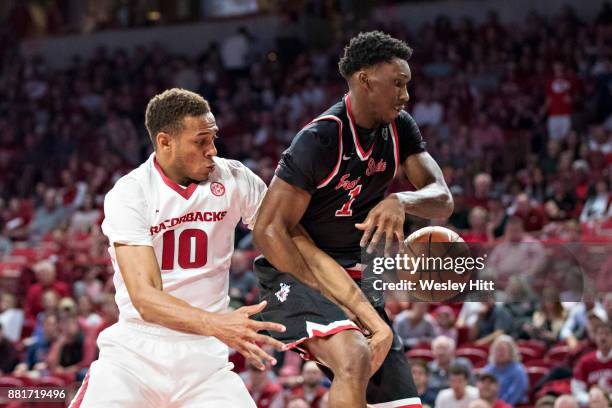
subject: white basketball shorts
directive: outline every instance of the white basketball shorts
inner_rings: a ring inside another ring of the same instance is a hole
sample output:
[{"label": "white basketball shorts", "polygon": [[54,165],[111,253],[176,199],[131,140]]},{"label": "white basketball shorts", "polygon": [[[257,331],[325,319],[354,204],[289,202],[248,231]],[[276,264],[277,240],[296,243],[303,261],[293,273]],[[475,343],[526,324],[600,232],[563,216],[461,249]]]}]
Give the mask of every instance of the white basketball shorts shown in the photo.
[{"label": "white basketball shorts", "polygon": [[237,374],[231,371],[233,365],[228,362],[228,347],[215,338],[199,336],[181,336],[160,327],[121,321],[101,332],[97,342],[100,352],[98,360],[93,362],[81,386],[69,407],[74,408],[148,408],[152,407],[211,408],[257,408],[243,382]]}]

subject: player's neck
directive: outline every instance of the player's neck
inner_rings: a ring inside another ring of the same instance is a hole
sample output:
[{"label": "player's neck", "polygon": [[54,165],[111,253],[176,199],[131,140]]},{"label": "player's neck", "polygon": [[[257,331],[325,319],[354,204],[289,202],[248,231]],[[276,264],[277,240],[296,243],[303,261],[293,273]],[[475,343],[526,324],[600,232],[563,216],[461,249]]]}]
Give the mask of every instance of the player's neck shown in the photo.
[{"label": "player's neck", "polygon": [[351,113],[354,119],[356,124],[360,127],[366,129],[375,129],[381,124],[379,120],[376,119],[374,114],[370,111],[369,111],[367,102],[361,97],[357,95],[354,91],[349,91],[349,96],[351,104]]}]

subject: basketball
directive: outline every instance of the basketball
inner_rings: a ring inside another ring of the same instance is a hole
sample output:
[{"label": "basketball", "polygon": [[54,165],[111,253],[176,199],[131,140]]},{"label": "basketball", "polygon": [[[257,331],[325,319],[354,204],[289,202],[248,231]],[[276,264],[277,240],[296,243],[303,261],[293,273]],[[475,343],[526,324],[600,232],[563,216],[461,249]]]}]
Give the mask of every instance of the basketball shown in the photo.
[{"label": "basketball", "polygon": [[470,251],[462,238],[456,232],[444,227],[433,226],[419,229],[406,238],[404,242],[404,247],[400,254],[407,256],[409,268],[398,270],[398,279],[407,281],[414,282],[413,290],[409,291],[410,300],[425,301],[444,301],[452,299],[460,294],[469,286],[472,269],[465,266],[465,260],[470,258]]}]

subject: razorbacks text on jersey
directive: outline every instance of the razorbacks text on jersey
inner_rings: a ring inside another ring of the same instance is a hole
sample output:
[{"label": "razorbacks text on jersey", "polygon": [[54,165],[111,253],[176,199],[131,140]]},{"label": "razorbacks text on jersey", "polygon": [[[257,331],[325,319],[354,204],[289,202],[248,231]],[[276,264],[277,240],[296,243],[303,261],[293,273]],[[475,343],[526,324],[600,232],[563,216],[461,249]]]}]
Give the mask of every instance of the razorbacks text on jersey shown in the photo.
[{"label": "razorbacks text on jersey", "polygon": [[[131,302],[116,259],[114,243],[153,246],[160,269],[164,291],[194,306],[210,312],[224,311],[229,303],[228,288],[230,263],[234,248],[234,230],[241,218],[245,224],[252,225],[258,208],[266,190],[265,183],[250,170],[238,161],[215,158],[215,169],[210,173],[208,181],[184,187],[173,182],[165,175],[152,154],[145,163],[120,179],[106,196],[104,206],[105,218],[101,228],[110,241],[109,251],[115,272],[113,280],[116,288],[116,302],[120,311],[120,320],[136,320],[145,324]],[[180,335],[185,333],[173,332]]]},{"label": "razorbacks text on jersey", "polygon": [[351,111],[350,99],[347,95],[301,130],[294,138],[291,145],[282,155],[275,174],[281,179],[310,193],[312,197],[307,209],[300,222],[312,237],[317,246],[344,265],[360,261],[360,240],[363,232],[355,228],[355,224],[363,222],[372,208],[382,200],[389,185],[407,156],[425,151],[425,143],[413,118],[403,110],[393,123],[383,125],[374,130],[362,129],[356,124]]}]

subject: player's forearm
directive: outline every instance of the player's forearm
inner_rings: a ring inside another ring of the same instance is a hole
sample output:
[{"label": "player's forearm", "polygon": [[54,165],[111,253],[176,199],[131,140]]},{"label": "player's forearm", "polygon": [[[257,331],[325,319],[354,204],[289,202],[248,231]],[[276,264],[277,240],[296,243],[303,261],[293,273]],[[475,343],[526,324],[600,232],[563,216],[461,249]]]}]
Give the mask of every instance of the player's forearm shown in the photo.
[{"label": "player's forearm", "polygon": [[148,287],[139,289],[139,293],[132,297],[132,302],[140,314],[143,320],[174,330],[192,334],[204,335],[208,335],[210,329],[208,319],[213,314],[194,307],[184,301],[166,293],[159,289],[152,287]]},{"label": "player's forearm", "polygon": [[428,219],[437,218],[445,218],[451,216],[454,206],[452,196],[446,187],[437,183],[432,183],[416,191],[394,193],[388,196],[387,199],[398,199],[403,206],[407,214],[411,214],[419,217]]},{"label": "player's forearm", "polygon": [[321,292],[337,304],[345,308],[364,325],[371,330],[385,324],[363,293],[353,280],[339,264],[332,258],[317,247],[310,239],[301,225],[298,225],[292,232],[292,238],[297,248],[305,260],[308,266],[308,273],[312,274],[321,288]]}]

